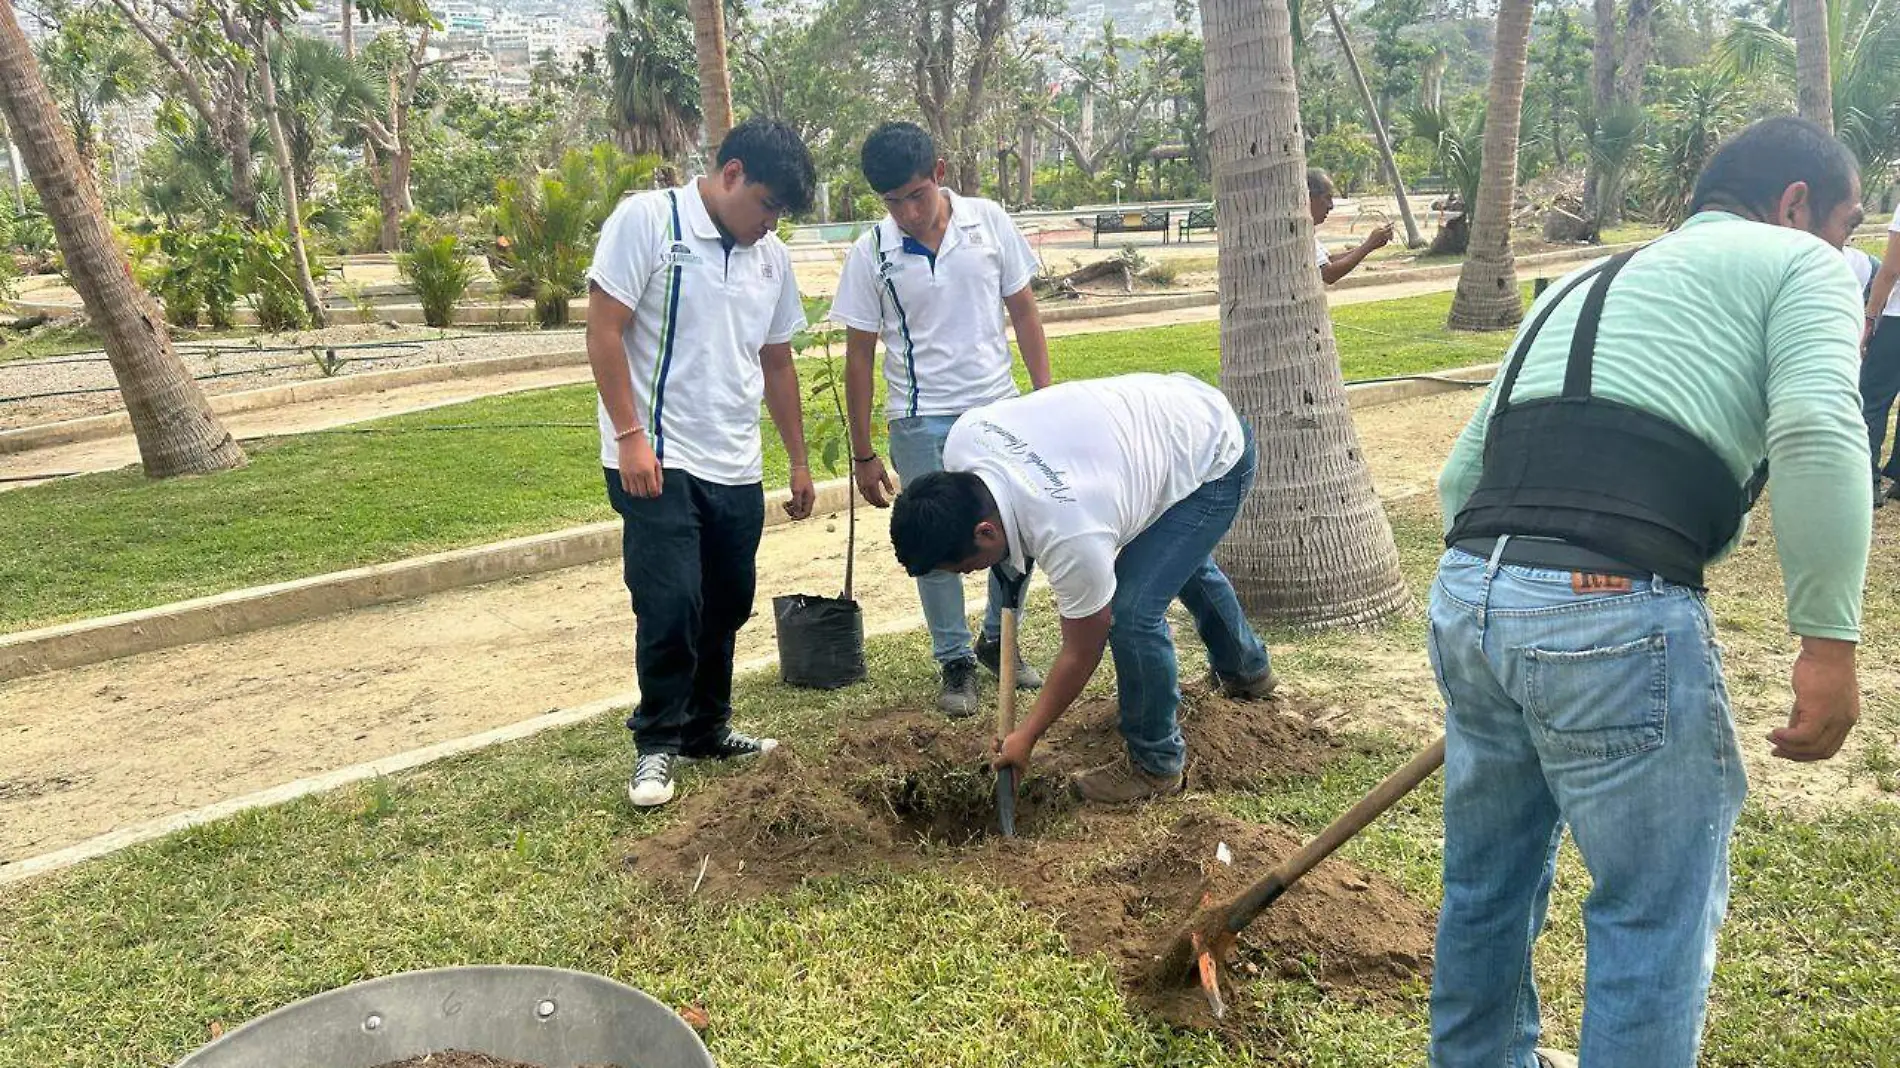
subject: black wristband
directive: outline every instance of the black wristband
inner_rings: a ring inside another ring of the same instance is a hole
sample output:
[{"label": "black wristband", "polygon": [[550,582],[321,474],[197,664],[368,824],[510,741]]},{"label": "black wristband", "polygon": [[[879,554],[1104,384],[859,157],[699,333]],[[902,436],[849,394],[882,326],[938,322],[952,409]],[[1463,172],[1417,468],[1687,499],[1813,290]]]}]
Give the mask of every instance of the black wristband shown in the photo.
[{"label": "black wristband", "polygon": [[853,462],[857,464],[868,463],[880,458],[875,452],[867,456],[861,457],[853,457]]}]

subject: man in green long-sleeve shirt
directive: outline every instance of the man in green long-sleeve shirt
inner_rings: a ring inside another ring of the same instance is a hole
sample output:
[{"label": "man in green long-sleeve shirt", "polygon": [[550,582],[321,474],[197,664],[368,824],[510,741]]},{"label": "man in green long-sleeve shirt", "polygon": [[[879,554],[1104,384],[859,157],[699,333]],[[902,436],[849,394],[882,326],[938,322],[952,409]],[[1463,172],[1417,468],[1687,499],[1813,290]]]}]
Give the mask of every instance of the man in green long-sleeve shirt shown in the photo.
[{"label": "man in green long-sleeve shirt", "polygon": [[1702,583],[1703,567],[1732,549],[1769,469],[1790,628],[1800,637],[1791,722],[1771,735],[1777,757],[1820,761],[1837,752],[1859,713],[1854,661],[1869,538],[1870,484],[1858,397],[1859,292],[1838,250],[1860,219],[1857,167],[1837,141],[1802,119],[1776,118],[1751,126],[1714,155],[1694,191],[1694,217],[1638,254],[1593,265],[1551,287],[1537,305],[1439,479],[1448,543],[1431,596],[1430,653],[1447,706],[1444,887],[1432,991],[1433,1068],[1525,1068],[1564,1063],[1541,1050],[1531,948],[1543,921],[1558,842],[1567,824],[1594,879],[1584,910],[1588,941],[1581,1063],[1589,1068],[1691,1068],[1697,1056],[1718,927],[1727,906],[1727,845],[1747,787]]}]

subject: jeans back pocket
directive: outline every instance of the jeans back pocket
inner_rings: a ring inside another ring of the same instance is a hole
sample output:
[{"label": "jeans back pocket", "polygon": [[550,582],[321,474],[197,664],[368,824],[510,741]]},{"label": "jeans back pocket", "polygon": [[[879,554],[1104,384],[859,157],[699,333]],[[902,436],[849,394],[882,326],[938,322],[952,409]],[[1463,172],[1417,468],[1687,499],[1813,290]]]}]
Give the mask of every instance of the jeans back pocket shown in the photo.
[{"label": "jeans back pocket", "polygon": [[1587,758],[1610,759],[1656,749],[1665,743],[1669,697],[1667,643],[1662,632],[1635,641],[1579,651],[1562,651],[1523,647],[1525,706],[1537,733],[1548,743]]}]

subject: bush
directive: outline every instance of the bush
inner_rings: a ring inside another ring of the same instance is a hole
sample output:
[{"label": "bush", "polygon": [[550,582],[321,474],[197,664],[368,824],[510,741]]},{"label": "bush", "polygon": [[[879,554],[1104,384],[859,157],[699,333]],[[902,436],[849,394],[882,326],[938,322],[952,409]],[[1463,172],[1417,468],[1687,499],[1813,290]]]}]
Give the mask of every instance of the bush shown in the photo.
[{"label": "bush", "polygon": [[453,323],[456,303],[466,294],[475,273],[456,235],[446,234],[433,239],[416,244],[410,252],[397,255],[396,260],[401,277],[415,288],[423,308],[425,321],[430,327],[445,328]]},{"label": "bush", "polygon": [[161,301],[167,322],[180,326],[196,326],[204,316],[215,329],[228,329],[233,326],[235,305],[244,282],[247,239],[242,229],[226,219],[192,229],[161,229],[134,239],[133,253],[138,281]]},{"label": "bush", "polygon": [[1309,156],[1310,163],[1327,171],[1344,195],[1354,195],[1367,184],[1378,164],[1378,153],[1371,134],[1358,124],[1346,123],[1327,133],[1314,138]]},{"label": "bush", "polygon": [[[297,283],[291,243],[282,230],[255,230],[248,234],[242,279],[245,292],[257,316],[260,328],[272,333],[306,328],[309,324],[308,312]],[[318,269],[314,263],[310,266],[314,275]]]},{"label": "bush", "polygon": [[0,197],[0,299],[11,299],[17,292],[16,285],[18,274],[13,255],[14,242],[13,237],[15,218],[15,209],[10,199]]},{"label": "bush", "polygon": [[498,183],[495,219],[497,234],[490,262],[506,294],[533,299],[538,322],[544,327],[560,326],[568,320],[568,301],[584,290],[584,279],[600,227],[625,195],[650,180],[655,162],[649,157],[633,159],[604,144],[589,153],[570,149],[556,170],[540,172],[523,180],[505,179]]}]

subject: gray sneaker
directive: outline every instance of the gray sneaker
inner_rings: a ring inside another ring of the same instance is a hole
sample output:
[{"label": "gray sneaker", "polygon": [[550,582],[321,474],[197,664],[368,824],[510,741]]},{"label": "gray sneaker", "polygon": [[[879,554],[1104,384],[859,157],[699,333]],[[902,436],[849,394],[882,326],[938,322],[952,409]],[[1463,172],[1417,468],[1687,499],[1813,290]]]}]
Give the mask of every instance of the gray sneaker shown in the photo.
[{"label": "gray sneaker", "polygon": [[[978,660],[992,675],[1000,678],[1001,652],[1001,641],[979,636],[975,646],[975,654]],[[1039,690],[1045,681],[1039,671],[1021,657],[1019,652],[1018,657],[1016,689],[1030,691]]]},{"label": "gray sneaker", "polygon": [[947,717],[955,719],[971,717],[979,710],[980,694],[977,676],[977,660],[971,656],[944,663],[942,670],[942,682],[938,700],[938,707]]},{"label": "gray sneaker", "polygon": [[634,773],[627,786],[629,800],[634,806],[644,808],[660,806],[672,800],[675,794],[675,773],[679,758],[672,753],[639,754]]}]

